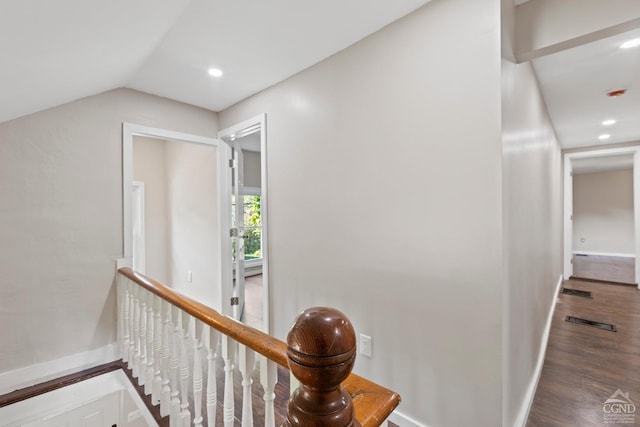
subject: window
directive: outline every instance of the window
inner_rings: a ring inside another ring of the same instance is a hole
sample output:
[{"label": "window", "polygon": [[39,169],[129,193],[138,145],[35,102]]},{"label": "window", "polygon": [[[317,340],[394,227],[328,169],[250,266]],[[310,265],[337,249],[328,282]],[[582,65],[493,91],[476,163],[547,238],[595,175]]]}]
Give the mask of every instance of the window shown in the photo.
[{"label": "window", "polygon": [[[245,260],[262,260],[262,232],[261,209],[261,195],[251,194],[253,195],[243,195],[243,212],[245,244]],[[236,201],[234,196],[232,199],[232,227],[236,228]],[[234,237],[232,240],[233,257],[234,263],[236,258],[236,238]]]}]

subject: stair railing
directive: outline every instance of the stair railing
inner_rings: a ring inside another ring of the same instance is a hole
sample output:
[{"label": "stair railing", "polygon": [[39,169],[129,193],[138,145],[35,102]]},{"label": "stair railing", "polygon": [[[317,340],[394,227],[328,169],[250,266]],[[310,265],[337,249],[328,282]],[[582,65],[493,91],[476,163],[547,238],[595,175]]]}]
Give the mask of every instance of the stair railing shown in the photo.
[{"label": "stair railing", "polygon": [[[224,365],[224,380],[221,418],[224,427],[233,427],[235,418],[234,373],[236,360],[242,379],[242,400],[241,423],[243,427],[253,427],[252,378],[257,360],[259,366],[260,382],[264,391],[264,419],[256,423],[268,427],[275,427],[275,388],[278,380],[277,365],[290,370],[301,385],[292,393],[283,426],[372,427],[381,425],[401,400],[398,394],[352,373],[356,352],[355,333],[349,320],[339,311],[324,307],[309,308],[298,316],[288,335],[286,343],[220,313],[128,268],[121,268],[118,273],[118,296],[119,342],[123,361],[154,404],[159,406],[161,416],[169,416],[169,427],[203,426],[214,427],[218,408],[216,365],[220,355]],[[203,362],[206,357],[207,379],[203,378]]]}]

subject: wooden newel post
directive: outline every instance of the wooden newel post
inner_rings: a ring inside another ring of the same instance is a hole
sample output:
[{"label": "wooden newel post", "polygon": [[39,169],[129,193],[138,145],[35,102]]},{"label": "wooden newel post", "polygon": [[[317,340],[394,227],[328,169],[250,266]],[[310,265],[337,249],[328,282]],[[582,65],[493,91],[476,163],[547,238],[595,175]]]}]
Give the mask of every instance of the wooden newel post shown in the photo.
[{"label": "wooden newel post", "polygon": [[289,401],[287,418],[282,427],[360,427],[360,423],[356,420],[351,396],[340,385],[349,375],[354,365],[356,352],[356,338],[352,324],[344,314],[337,310],[325,307],[314,307],[306,310],[298,316],[287,337],[289,365],[291,371],[301,384]]}]

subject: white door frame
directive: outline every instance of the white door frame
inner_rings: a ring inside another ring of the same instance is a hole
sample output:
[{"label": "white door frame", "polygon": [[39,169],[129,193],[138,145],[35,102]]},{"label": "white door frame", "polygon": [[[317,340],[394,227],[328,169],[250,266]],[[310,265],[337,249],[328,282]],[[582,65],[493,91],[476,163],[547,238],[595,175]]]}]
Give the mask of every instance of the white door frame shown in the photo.
[{"label": "white door frame", "polygon": [[[132,214],[130,217],[132,220],[132,268],[141,273],[146,274],[146,256],[145,211],[145,186],[144,182],[138,181],[132,181]],[[138,242],[133,237],[135,230],[133,226],[137,222],[139,227]],[[134,218],[133,213],[137,214],[137,218]]]},{"label": "white door frame", "polygon": [[[218,227],[221,238],[230,226],[230,212],[229,199],[230,183],[226,173],[227,168],[225,163],[230,151],[228,145],[218,139],[124,122],[122,128],[123,184],[123,245],[124,263],[119,265],[132,267],[133,254],[132,231],[132,194],[133,168],[133,136],[140,136],[164,140],[202,144],[217,147],[217,189]],[[223,301],[228,301],[231,297],[227,288],[221,285],[230,281],[231,273],[229,268],[231,256],[231,249],[228,239],[220,238],[218,243],[219,247],[221,269],[218,274],[219,288],[215,290],[215,299],[217,306],[213,308],[225,314],[231,314],[227,304],[222,304]]]},{"label": "white door frame", "polygon": [[[260,126],[261,170],[261,209],[262,231],[262,274],[263,296],[263,332],[271,334],[270,309],[269,265],[269,244],[268,231],[269,225],[268,218],[267,163],[267,137],[266,114],[262,113],[218,132],[218,138],[221,139],[236,134],[252,126]],[[231,238],[228,239],[229,248],[228,253],[231,254],[230,244]],[[229,190],[232,184],[229,182]],[[223,145],[228,146],[225,142]]]},{"label": "white door frame", "polygon": [[564,155],[564,238],[563,265],[563,275],[565,280],[571,277],[573,273],[572,259],[573,253],[573,224],[572,220],[573,210],[573,178],[572,174],[573,166],[573,160],[588,158],[614,156],[628,154],[633,155],[633,187],[634,209],[634,230],[635,252],[635,281],[640,289],[640,170],[640,146],[627,147],[604,149],[596,149],[589,151],[566,153]]}]

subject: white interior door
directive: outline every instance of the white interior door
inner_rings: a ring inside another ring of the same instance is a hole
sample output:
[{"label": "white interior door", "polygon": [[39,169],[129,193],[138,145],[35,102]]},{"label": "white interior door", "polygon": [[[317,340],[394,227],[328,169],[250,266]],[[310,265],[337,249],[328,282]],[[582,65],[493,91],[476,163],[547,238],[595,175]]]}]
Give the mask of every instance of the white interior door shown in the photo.
[{"label": "white interior door", "polygon": [[568,280],[573,274],[573,266],[572,262],[573,258],[573,170],[571,158],[565,156],[564,169],[564,261],[563,272],[564,280]]},{"label": "white interior door", "polygon": [[234,213],[232,233],[235,235],[235,268],[232,305],[234,318],[239,320],[243,320],[245,296],[245,285],[244,281],[245,275],[245,234],[244,211],[244,166],[242,149],[236,147],[232,147],[233,158],[232,162],[233,168],[233,195],[235,208]]},{"label": "white interior door", "polygon": [[[225,253],[234,257],[234,261],[226,264],[232,267],[233,277],[229,276],[222,287],[227,291],[232,290],[230,297],[233,304],[231,312],[243,322],[250,322],[265,332],[270,333],[269,283],[267,197],[266,114],[261,114],[218,132],[218,138],[224,141],[227,155],[226,160],[231,168],[226,168],[225,178],[227,183],[227,189],[234,195],[228,199],[237,204],[238,209],[234,210],[231,228],[230,238],[223,240],[228,249]],[[260,275],[260,279],[252,279],[251,283],[245,281],[246,271],[254,275]],[[245,283],[250,284],[249,304],[245,304]],[[262,317],[255,309],[262,304]]]}]

